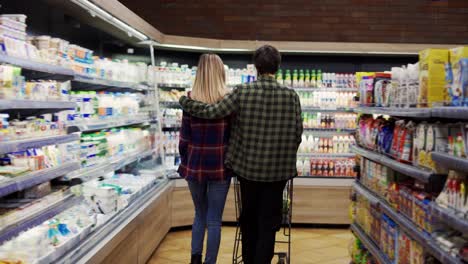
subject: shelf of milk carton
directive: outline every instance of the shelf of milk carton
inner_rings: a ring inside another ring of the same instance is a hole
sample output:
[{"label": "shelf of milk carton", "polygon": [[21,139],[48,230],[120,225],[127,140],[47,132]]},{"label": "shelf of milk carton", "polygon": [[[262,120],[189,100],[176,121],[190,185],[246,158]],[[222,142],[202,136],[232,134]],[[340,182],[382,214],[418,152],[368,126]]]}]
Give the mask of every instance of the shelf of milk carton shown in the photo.
[{"label": "shelf of milk carton", "polygon": [[352,146],[351,149],[355,154],[362,156],[373,161],[381,164],[401,173],[416,179],[425,183],[428,183],[431,179],[431,177],[437,176],[437,174],[427,169],[417,167],[397,161],[386,156],[373,151],[367,150],[363,148],[356,146]]},{"label": "shelf of milk carton", "polygon": [[359,239],[364,245],[367,250],[371,253],[371,255],[377,259],[379,263],[384,264],[390,264],[392,263],[387,257],[380,249],[375,243],[362,229],[356,222],[351,225],[351,229],[353,232]]},{"label": "shelf of milk carton", "polygon": [[114,166],[111,164],[107,162],[103,163],[92,166],[78,169],[65,175],[64,178],[66,180],[78,179],[78,178],[85,182],[106,175],[106,174],[114,172]]},{"label": "shelf of milk carton", "polygon": [[431,108],[408,108],[386,107],[357,107],[353,110],[357,113],[366,114],[384,115],[400,117],[426,118],[431,118]]},{"label": "shelf of milk carton", "polygon": [[457,119],[468,120],[468,107],[435,107],[431,109],[432,116],[435,117],[451,119]]},{"label": "shelf of milk carton", "polygon": [[55,145],[74,141],[78,141],[81,137],[77,134],[70,134],[66,135],[62,135],[54,136],[47,137],[33,138],[18,140],[0,142],[0,154],[4,154],[12,152],[22,151],[33,148],[38,148],[44,146],[51,145]]},{"label": "shelf of milk carton", "polygon": [[171,84],[159,83],[157,86],[158,88],[172,90],[172,89],[183,90],[192,88],[189,86],[191,85],[183,84]]},{"label": "shelf of milk carton", "polygon": [[382,199],[370,191],[365,187],[359,183],[355,183],[354,189],[362,195],[369,198],[378,200],[378,204],[382,211],[384,213],[397,223],[397,225],[403,229],[409,236],[420,244],[430,254],[436,258],[443,263],[455,263],[459,264],[463,263],[461,260],[453,256],[448,252],[444,251],[438,243],[432,238],[428,235],[424,233],[409,219],[405,216],[399,213],[386,202]]},{"label": "shelf of milk carton", "polygon": [[82,75],[75,75],[73,81],[72,87],[74,90],[78,90],[82,88],[86,88],[91,87],[94,89],[110,89],[114,88],[129,89],[137,91],[146,91],[149,87],[146,85],[138,83],[124,82],[119,81],[109,80]]},{"label": "shelf of milk carton", "polygon": [[336,108],[325,108],[306,106],[302,106],[302,111],[307,112],[354,112],[353,108],[346,108],[342,107]]},{"label": "shelf of milk carton", "polygon": [[74,75],[74,73],[71,69],[56,65],[39,62],[34,61],[30,59],[24,58],[13,57],[5,54],[0,54],[0,63],[4,63],[14,65],[23,69],[32,71],[37,72],[45,73],[55,75],[67,76],[71,79]]},{"label": "shelf of milk carton", "polygon": [[75,102],[65,101],[47,101],[25,100],[10,100],[0,99],[0,110],[21,109],[73,109],[77,106]]},{"label": "shelf of milk carton", "polygon": [[433,161],[435,162],[440,166],[449,169],[463,172],[467,172],[468,170],[468,159],[466,158],[456,157],[447,153],[439,152],[433,152],[431,153]]},{"label": "shelf of milk carton", "polygon": [[139,152],[141,151],[135,151],[131,153],[125,154],[112,160],[110,163],[114,166],[113,170],[115,171],[119,170],[132,163],[138,161],[143,158],[147,157],[153,154],[155,150],[146,150],[146,151]]},{"label": "shelf of milk carton", "polygon": [[47,220],[50,219],[74,205],[78,204],[81,200],[81,198],[77,197],[72,194],[68,194],[60,200],[49,204],[44,208],[22,219],[20,219],[15,223],[0,230],[0,244],[1,244],[10,239],[17,236],[22,232],[33,227],[40,225]]},{"label": "shelf of milk carton", "polygon": [[80,121],[67,124],[69,131],[75,132],[76,130],[81,132],[94,131],[111,128],[119,127],[136,125],[145,124],[149,124],[150,120],[148,114],[136,114],[129,117],[125,117],[109,119],[103,119]]},{"label": "shelf of milk carton", "polygon": [[344,88],[320,88],[302,87],[294,87],[296,88],[291,88],[298,92],[358,92],[358,89],[356,88],[352,88],[348,87]]},{"label": "shelf of milk carton", "polygon": [[356,156],[356,154],[354,153],[314,153],[310,152],[312,153],[297,153],[297,157],[300,158],[305,158],[309,157],[314,158],[351,158]]},{"label": "shelf of milk carton", "polygon": [[73,171],[80,169],[80,165],[79,162],[69,162],[62,165],[51,168],[45,169],[24,174],[25,175],[14,177],[4,182],[0,182],[0,197],[2,197],[15,192],[20,191],[51,180],[67,174]]},{"label": "shelf of milk carton", "polygon": [[145,210],[157,200],[163,194],[172,188],[172,184],[166,180],[158,181],[141,195],[130,202],[128,206],[111,216],[109,218],[105,223],[99,226],[86,237],[82,237],[80,242],[59,258],[55,263],[59,264],[82,263],[87,263],[100,251],[109,243]]}]

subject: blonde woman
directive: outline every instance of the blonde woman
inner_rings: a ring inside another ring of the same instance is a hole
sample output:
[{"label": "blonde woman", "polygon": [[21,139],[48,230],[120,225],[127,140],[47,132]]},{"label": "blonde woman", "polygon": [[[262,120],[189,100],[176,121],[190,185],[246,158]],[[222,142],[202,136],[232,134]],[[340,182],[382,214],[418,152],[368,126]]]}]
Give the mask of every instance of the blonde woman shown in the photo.
[{"label": "blonde woman", "polygon": [[[208,120],[194,117],[184,111],[180,136],[179,150],[181,158],[181,162],[178,171],[181,176],[187,180],[195,208],[195,216],[192,228],[191,256],[191,264],[201,263],[205,232],[206,228],[208,234],[205,264],[216,264],[221,234],[221,224],[224,207],[231,180],[231,172],[224,166],[224,161],[228,143],[231,117]],[[216,103],[222,99],[227,92],[226,87],[226,80],[224,65],[220,57],[214,54],[202,54],[199,60],[197,72],[191,95],[191,99],[210,104]]]}]

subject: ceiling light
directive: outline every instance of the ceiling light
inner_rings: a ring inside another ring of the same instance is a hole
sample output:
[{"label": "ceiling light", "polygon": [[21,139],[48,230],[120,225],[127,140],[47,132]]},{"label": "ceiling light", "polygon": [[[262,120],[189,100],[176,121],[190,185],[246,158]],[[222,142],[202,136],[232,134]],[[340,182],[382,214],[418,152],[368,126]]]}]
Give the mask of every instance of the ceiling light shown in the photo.
[{"label": "ceiling light", "polygon": [[103,9],[87,0],[70,0],[74,3],[78,5],[88,11],[93,17],[98,16],[103,20],[115,26],[129,35],[129,37],[135,37],[140,40],[148,40],[148,37],[144,34],[115,17]]}]

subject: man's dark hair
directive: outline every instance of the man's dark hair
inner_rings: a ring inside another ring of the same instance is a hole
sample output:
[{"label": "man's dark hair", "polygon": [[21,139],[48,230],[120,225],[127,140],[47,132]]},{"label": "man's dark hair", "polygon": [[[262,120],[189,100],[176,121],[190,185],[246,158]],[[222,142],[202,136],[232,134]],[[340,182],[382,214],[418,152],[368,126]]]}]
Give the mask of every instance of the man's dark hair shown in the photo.
[{"label": "man's dark hair", "polygon": [[279,51],[274,47],[270,45],[263,45],[254,52],[253,58],[254,64],[257,70],[258,75],[267,74],[274,74],[278,71],[281,61],[281,55]]}]

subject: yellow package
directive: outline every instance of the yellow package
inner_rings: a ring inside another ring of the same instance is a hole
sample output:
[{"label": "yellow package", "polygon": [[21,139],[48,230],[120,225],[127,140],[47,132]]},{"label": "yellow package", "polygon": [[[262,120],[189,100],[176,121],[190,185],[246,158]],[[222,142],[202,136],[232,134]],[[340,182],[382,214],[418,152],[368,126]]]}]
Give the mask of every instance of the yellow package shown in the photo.
[{"label": "yellow package", "polygon": [[462,58],[468,58],[468,46],[464,46],[466,47],[459,47],[451,49],[450,50],[450,61],[453,71],[455,68],[459,69],[459,63]]},{"label": "yellow package", "polygon": [[435,104],[440,106],[446,99],[446,89],[445,68],[445,64],[448,63],[449,51],[446,49],[427,49],[419,52],[419,62],[420,68],[419,77],[420,87],[418,99],[418,107],[431,107]]}]

